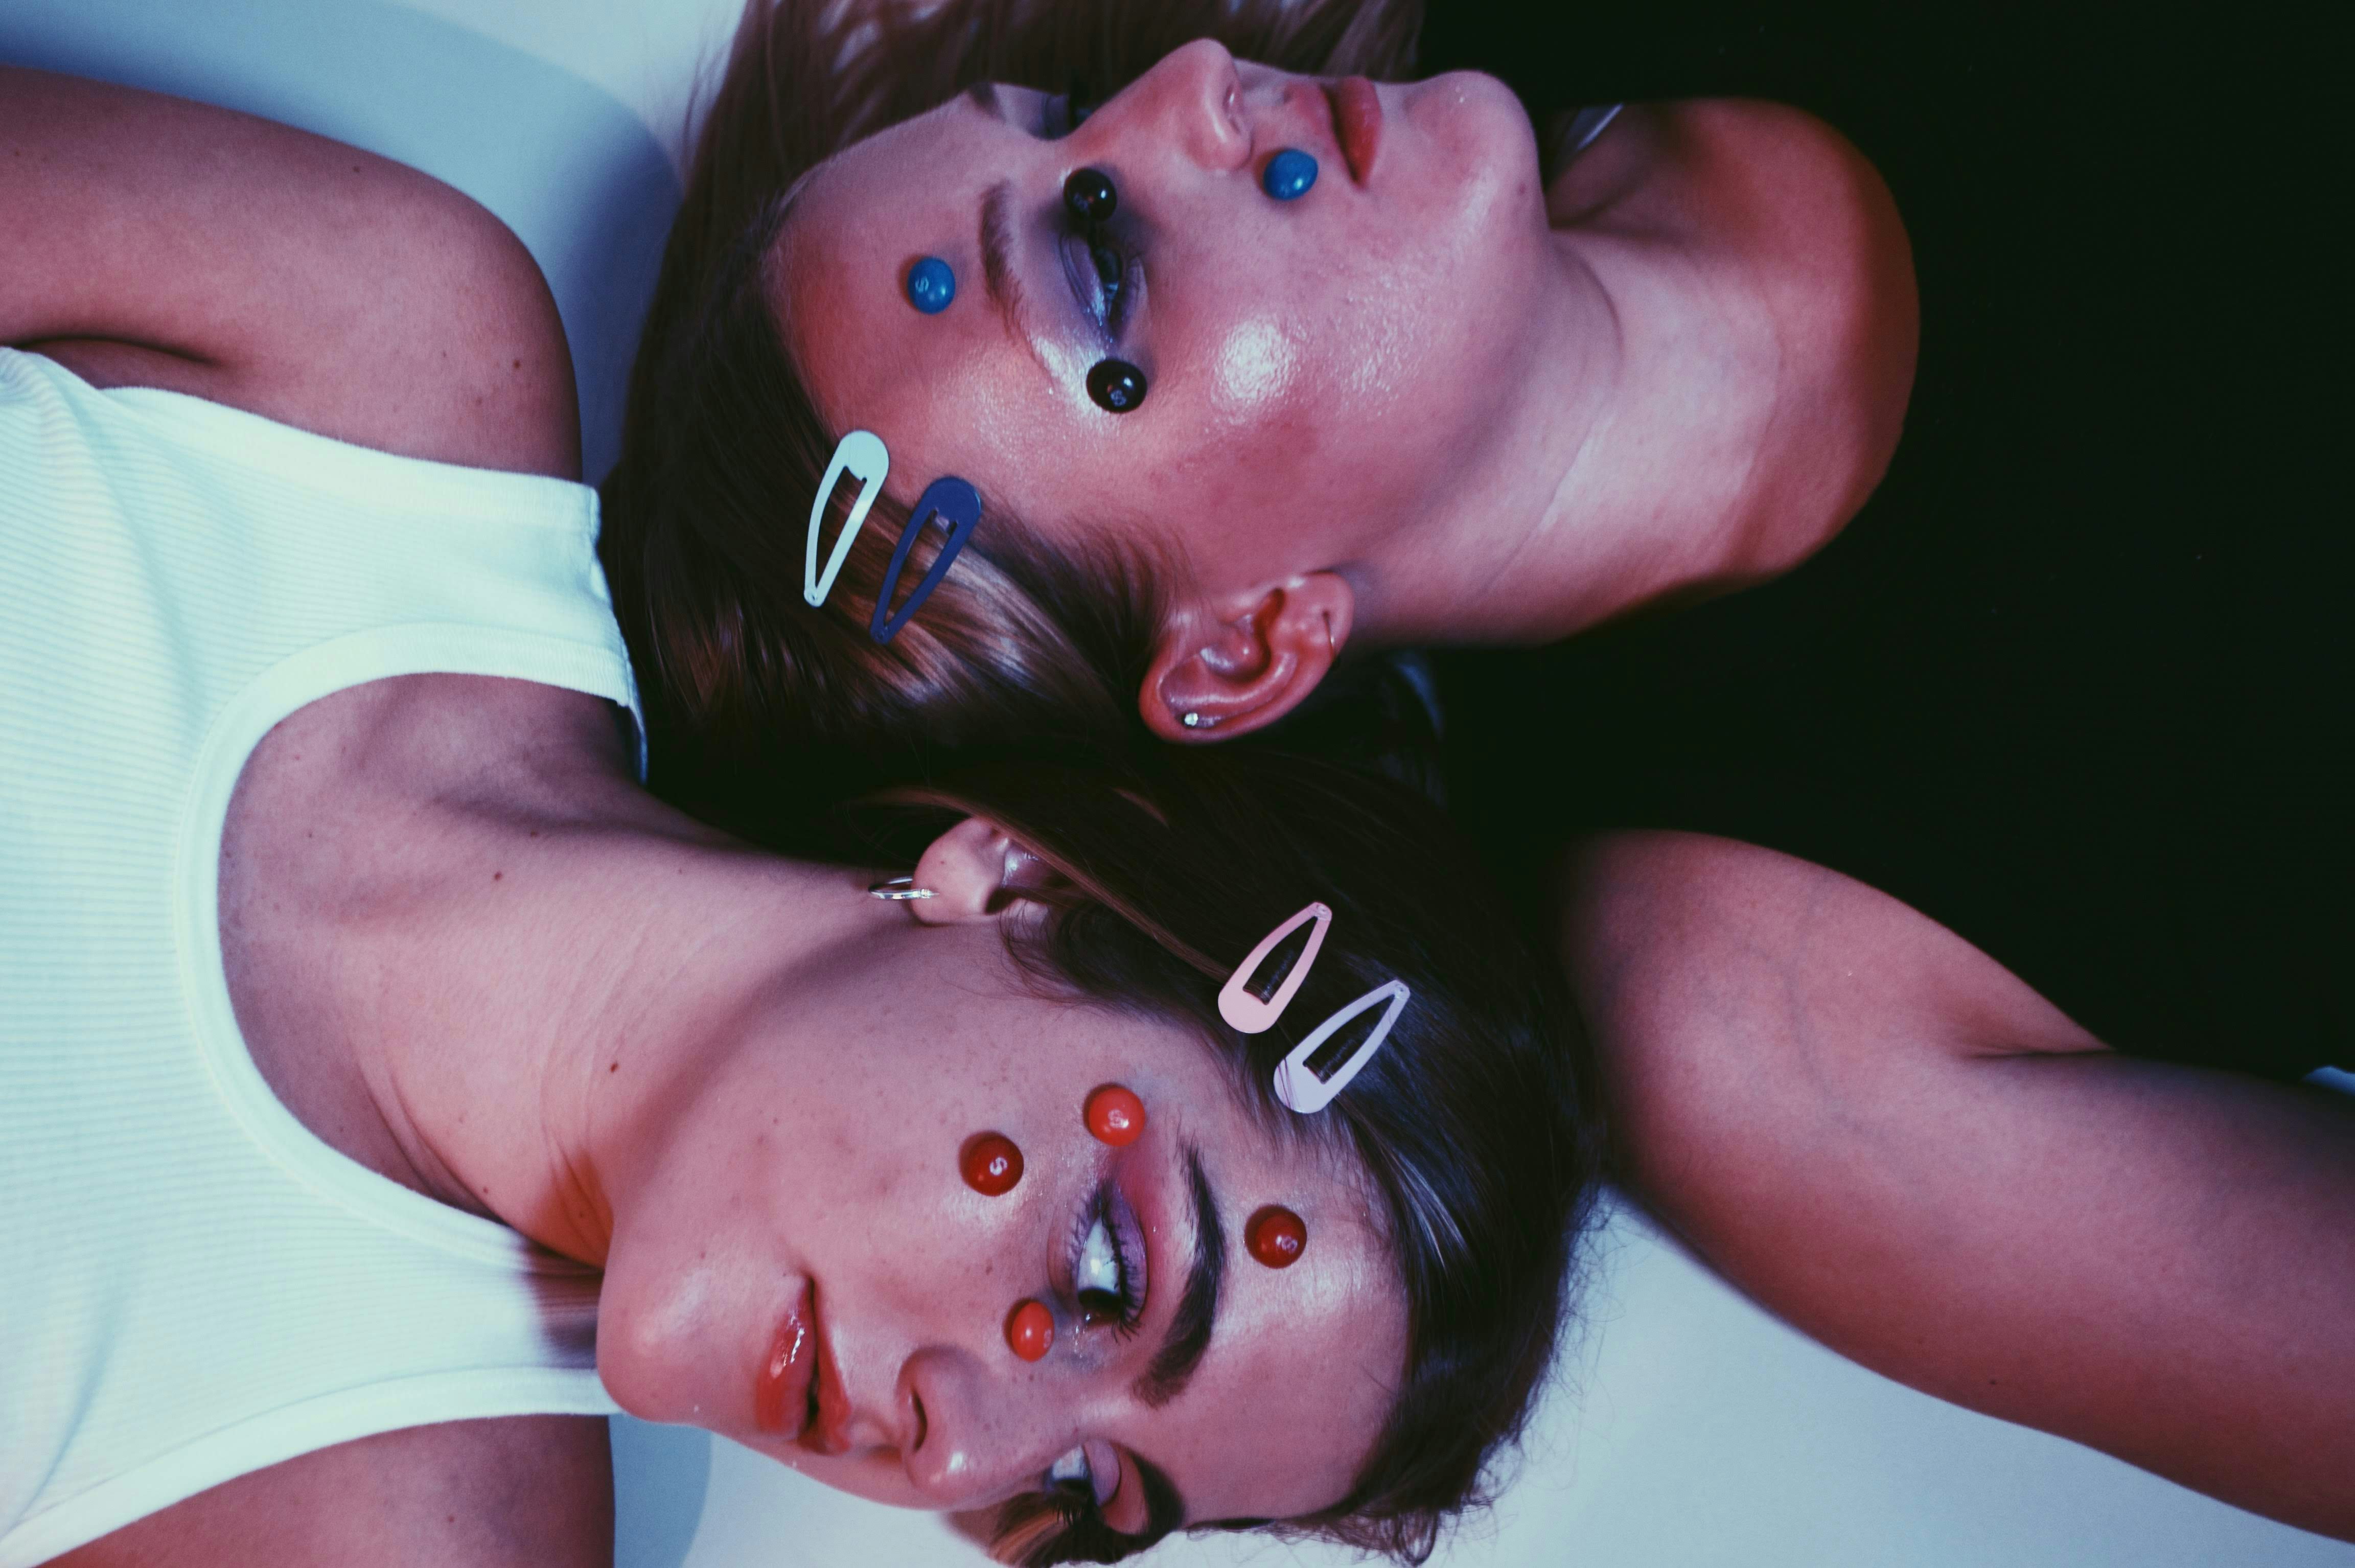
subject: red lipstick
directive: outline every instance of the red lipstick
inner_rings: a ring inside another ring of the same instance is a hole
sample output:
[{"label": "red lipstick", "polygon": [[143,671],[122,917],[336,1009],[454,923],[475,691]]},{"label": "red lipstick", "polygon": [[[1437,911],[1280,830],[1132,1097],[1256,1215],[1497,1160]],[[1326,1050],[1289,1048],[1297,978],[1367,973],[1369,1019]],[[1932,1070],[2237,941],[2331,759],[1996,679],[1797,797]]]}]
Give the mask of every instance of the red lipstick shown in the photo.
[{"label": "red lipstick", "polygon": [[800,1294],[783,1314],[755,1377],[755,1424],[763,1433],[790,1437],[800,1435],[811,1423],[811,1392],[820,1358],[814,1287],[805,1282]]},{"label": "red lipstick", "polygon": [[812,1418],[798,1438],[801,1446],[821,1455],[833,1456],[849,1452],[855,1445],[851,1432],[853,1410],[820,1324],[814,1314],[811,1320],[815,1365],[813,1370]]},{"label": "red lipstick", "polygon": [[1354,182],[1363,187],[1373,165],[1382,133],[1383,113],[1377,91],[1369,79],[1352,75],[1327,88],[1334,116],[1336,135]]}]

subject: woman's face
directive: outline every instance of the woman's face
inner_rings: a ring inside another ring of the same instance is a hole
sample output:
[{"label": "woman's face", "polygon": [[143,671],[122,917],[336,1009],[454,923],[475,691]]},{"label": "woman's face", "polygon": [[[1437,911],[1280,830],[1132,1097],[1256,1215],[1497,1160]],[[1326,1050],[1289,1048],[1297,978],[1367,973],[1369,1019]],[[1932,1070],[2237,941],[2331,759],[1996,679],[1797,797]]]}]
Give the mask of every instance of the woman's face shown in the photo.
[{"label": "woman's face", "polygon": [[[1405,1359],[1402,1289],[1366,1200],[1343,1170],[1253,1115],[1208,1048],[1179,1029],[1026,994],[991,924],[925,927],[893,922],[872,929],[658,1106],[627,1168],[602,1172],[615,1220],[601,1307],[598,1367],[614,1398],[643,1418],[698,1424],[762,1450],[826,1482],[890,1504],[968,1509],[1042,1488],[1060,1460],[1069,1486],[1093,1488],[1109,1525],[1132,1533],[1178,1521],[1150,1502],[1164,1480],[1186,1520],[1299,1515],[1343,1496],[1389,1410]],[[1269,1269],[1245,1250],[1246,1221],[1266,1204],[1290,1209],[1306,1223],[1309,1244],[1292,1267]],[[1087,1095],[1104,1083],[1125,1084],[1146,1105],[1145,1135],[1123,1148],[1097,1141],[1082,1119]],[[1012,1139],[1026,1163],[1012,1190],[988,1197],[964,1180],[960,1151],[986,1132]],[[1051,1349],[1034,1362],[1009,1349],[1007,1319],[1020,1302],[1043,1303],[1055,1324]]]},{"label": "woman's face", "polygon": [[[1146,518],[1180,546],[1207,592],[1336,565],[1464,480],[1531,371],[1530,308],[1550,259],[1533,136],[1517,101],[1489,78],[1455,75],[1413,84],[1330,83],[1241,62],[1207,40],[1181,48],[1069,132],[1062,101],[1010,86],[972,93],[856,144],[815,171],[793,205],[772,277],[789,346],[830,426],[874,430],[892,453],[892,493],[912,499],[934,476],[956,473],[1046,532]],[[1064,178],[1083,166],[1105,173],[1118,191],[1117,214],[1094,240],[1065,212]],[[1108,356],[1141,368],[1150,392],[1135,411],[1115,416],[1090,400],[1086,372]],[[1267,163],[1284,147],[1309,152],[1321,172],[1305,196],[1278,203],[1260,185]],[[911,266],[931,255],[954,269],[954,302],[935,316],[916,311],[903,291]],[[1099,255],[1122,279],[1116,308],[1100,285]]]}]

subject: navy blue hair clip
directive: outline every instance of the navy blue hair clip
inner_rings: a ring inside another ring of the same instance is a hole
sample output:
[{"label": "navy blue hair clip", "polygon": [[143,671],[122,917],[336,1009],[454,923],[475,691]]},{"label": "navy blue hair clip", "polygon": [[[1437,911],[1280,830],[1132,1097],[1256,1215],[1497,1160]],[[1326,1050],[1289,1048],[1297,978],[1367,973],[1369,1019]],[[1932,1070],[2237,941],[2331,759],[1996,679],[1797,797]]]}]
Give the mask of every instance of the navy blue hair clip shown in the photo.
[{"label": "navy blue hair clip", "polygon": [[[976,488],[960,477],[943,476],[932,482],[922,493],[894,549],[870,619],[870,635],[879,645],[890,642],[942,581],[954,559],[969,540],[982,516],[982,502]],[[950,534],[923,577],[896,614],[886,615],[913,544],[924,526],[936,516]]]}]

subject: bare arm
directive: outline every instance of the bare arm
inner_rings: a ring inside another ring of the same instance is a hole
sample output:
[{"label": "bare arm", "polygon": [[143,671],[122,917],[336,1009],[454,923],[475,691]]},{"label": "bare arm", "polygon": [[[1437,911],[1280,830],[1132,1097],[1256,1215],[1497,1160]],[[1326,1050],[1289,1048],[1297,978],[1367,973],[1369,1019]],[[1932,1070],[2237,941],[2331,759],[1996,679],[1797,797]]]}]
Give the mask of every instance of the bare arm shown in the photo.
[{"label": "bare arm", "polygon": [[152,385],[195,394],[352,443],[452,463],[567,476],[578,474],[578,420],[570,363],[551,297],[527,251],[492,215],[446,186],[393,162],[271,123],[170,97],[0,66],[0,343],[49,354],[101,385]]},{"label": "bare arm", "polygon": [[234,1480],[148,1516],[59,1560],[52,1568],[214,1568],[233,1563],[303,1568],[590,1568],[613,1562],[612,1467],[604,1420],[550,1416],[470,1422],[402,1430],[324,1449]]},{"label": "bare arm", "polygon": [[1810,1334],[1879,1372],[1968,1407],[2074,1439],[2242,1507],[2325,1533],[2355,1540],[2355,1104],[2328,1093],[2126,1058],[2110,1052],[1985,955],[1911,909],[1836,873],[1760,848],[1685,835],[1628,835],[1604,841],[1574,862],[1564,950],[1602,1050],[1627,1176],[1647,1202],[1731,1280]]}]

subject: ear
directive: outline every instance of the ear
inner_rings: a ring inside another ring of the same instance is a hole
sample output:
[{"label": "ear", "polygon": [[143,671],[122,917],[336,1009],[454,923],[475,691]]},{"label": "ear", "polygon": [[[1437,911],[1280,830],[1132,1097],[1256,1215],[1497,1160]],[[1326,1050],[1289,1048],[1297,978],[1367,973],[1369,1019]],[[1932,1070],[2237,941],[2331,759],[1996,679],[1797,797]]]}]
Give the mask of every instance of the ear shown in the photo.
[{"label": "ear", "polygon": [[1254,590],[1222,603],[1185,605],[1167,624],[1139,696],[1140,711],[1147,727],[1161,739],[1182,742],[1225,739],[1265,727],[1289,712],[1319,684],[1346,644],[1353,624],[1354,592],[1346,580],[1333,572],[1317,572]]},{"label": "ear", "polygon": [[967,817],[935,839],[920,859],[913,874],[914,886],[932,891],[932,898],[910,901],[906,906],[919,923],[936,925],[996,921],[1018,910],[1033,910],[1028,894],[1061,880],[1050,868],[997,826],[981,817]]}]

